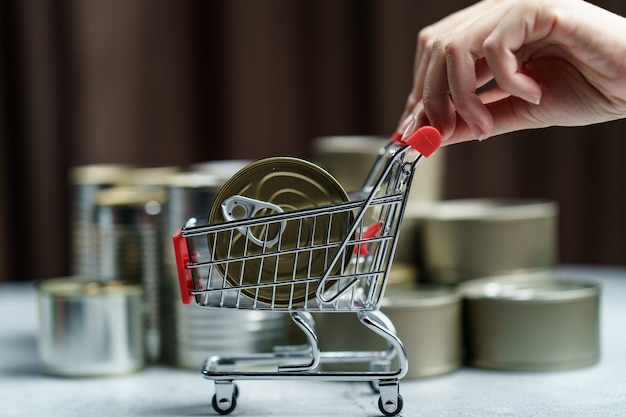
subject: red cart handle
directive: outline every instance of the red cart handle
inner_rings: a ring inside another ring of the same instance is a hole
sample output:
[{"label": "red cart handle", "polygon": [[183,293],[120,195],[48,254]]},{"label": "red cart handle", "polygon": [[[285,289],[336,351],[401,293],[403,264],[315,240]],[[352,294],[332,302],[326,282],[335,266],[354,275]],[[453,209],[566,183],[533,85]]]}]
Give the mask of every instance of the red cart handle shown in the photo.
[{"label": "red cart handle", "polygon": [[183,304],[190,304],[191,300],[193,297],[192,291],[193,285],[193,277],[191,272],[187,267],[189,260],[189,252],[186,239],[183,238],[181,229],[178,229],[173,236],[174,249],[176,258],[176,262],[180,292]]}]

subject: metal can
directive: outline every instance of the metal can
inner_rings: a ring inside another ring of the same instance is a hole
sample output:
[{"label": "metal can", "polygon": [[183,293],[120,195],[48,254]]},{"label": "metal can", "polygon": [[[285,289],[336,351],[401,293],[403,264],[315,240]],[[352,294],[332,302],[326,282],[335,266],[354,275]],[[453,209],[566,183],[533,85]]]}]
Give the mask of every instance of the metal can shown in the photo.
[{"label": "metal can", "polygon": [[143,314],[142,287],[117,281],[103,282],[88,281],[83,278],[69,277],[42,281],[37,284],[39,315],[39,354],[45,373],[63,376],[101,376],[128,373],[141,369],[145,363],[143,329]]},{"label": "metal can", "polygon": [[[245,198],[259,203],[264,207],[248,217],[273,214],[329,205],[347,201],[349,197],[337,180],[321,167],[302,159],[287,157],[274,157],[256,161],[239,171],[221,187],[210,212],[209,224],[221,223],[238,217],[233,209],[232,218],[228,219],[224,204],[230,198]],[[280,249],[295,249],[313,241],[339,242],[344,238],[352,219],[352,213],[348,212],[344,215],[330,215],[303,219],[299,222],[287,222],[285,227],[279,231],[277,224],[269,226],[267,231],[265,225],[249,227],[248,234],[217,233],[214,240],[209,238],[212,251],[218,260],[264,253],[265,245],[248,244],[249,236],[275,236],[280,239]],[[295,280],[306,275],[322,276],[326,262],[333,257],[335,248],[285,254],[264,262],[259,256],[237,263],[230,263],[227,269],[223,263],[216,266],[229,283],[235,286]],[[242,294],[265,303],[273,303],[277,305],[288,305],[300,303],[315,296],[315,286],[303,283],[293,285],[293,294],[290,286],[283,286],[241,290]],[[346,257],[343,267],[350,263],[350,258]],[[335,269],[340,270],[343,266],[339,262]]]},{"label": "metal can", "polygon": [[[380,309],[392,321],[408,355],[409,366],[406,378],[410,379],[430,377],[451,372],[459,368],[462,362],[461,325],[461,304],[459,294],[453,289],[445,286],[423,285],[397,285],[388,287]],[[382,339],[362,326],[354,314],[340,313],[321,313],[316,315],[321,349],[333,351],[342,350],[348,351],[383,350],[387,347]],[[343,370],[365,371],[369,369],[367,363],[358,368],[358,364],[340,365],[330,365],[330,367],[339,367]]]},{"label": "metal can", "polygon": [[420,232],[423,255],[423,277],[425,281],[443,284],[455,284],[470,279],[493,275],[500,275],[524,271],[549,270],[555,267],[557,240],[557,208],[555,202],[535,199],[470,199],[466,200],[451,200],[431,205],[421,221]]},{"label": "metal can", "polygon": [[123,183],[131,170],[131,166],[120,164],[93,164],[73,167],[70,171],[70,181],[72,190],[71,213],[71,248],[70,252],[71,262],[71,273],[76,276],[89,277],[97,276],[99,269],[94,225],[96,220],[96,195],[100,191]]},{"label": "metal can", "polygon": [[143,285],[145,292],[147,353],[151,361],[158,361],[160,356],[160,288],[163,270],[161,240],[162,221],[161,217],[162,207],[165,202],[165,191],[152,187],[128,186],[119,186],[100,191],[96,197],[97,215],[97,239],[100,271],[98,275],[101,280],[120,280]]},{"label": "metal can", "polygon": [[575,368],[595,364],[600,358],[599,325],[599,287],[595,284],[554,280],[556,281],[512,282],[482,281],[476,286],[466,286],[464,290],[467,358],[469,364],[477,367],[506,370],[543,371]]}]

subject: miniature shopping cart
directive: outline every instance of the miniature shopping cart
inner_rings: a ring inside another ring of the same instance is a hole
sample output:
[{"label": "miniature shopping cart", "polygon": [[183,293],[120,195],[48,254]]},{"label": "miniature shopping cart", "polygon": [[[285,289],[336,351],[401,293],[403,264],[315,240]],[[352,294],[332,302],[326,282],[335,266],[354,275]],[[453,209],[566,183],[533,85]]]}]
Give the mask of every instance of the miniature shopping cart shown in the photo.
[{"label": "miniature shopping cart", "polygon": [[[296,379],[316,378],[335,381],[366,381],[379,393],[378,407],[384,415],[393,416],[401,411],[403,404],[398,381],[407,373],[407,354],[390,320],[379,310],[384,292],[415,167],[423,156],[428,156],[438,148],[441,138],[435,128],[423,127],[405,142],[391,140],[380,152],[362,189],[345,202],[285,212],[267,202],[236,196],[223,203],[224,210],[232,210],[234,205],[243,210],[244,216],[215,224],[202,224],[193,218],[173,236],[181,293],[186,304],[193,299],[201,307],[221,309],[259,310],[289,313],[293,321],[306,337],[306,343],[302,345],[276,346],[273,351],[234,357],[215,356],[207,359],[202,371],[205,378],[216,382],[212,405],[216,412],[226,415],[235,409],[238,396],[237,380]],[[388,348],[380,351],[321,351],[312,313],[343,313],[354,312],[362,324],[386,340]],[[322,363],[369,363],[369,371],[324,371]],[[285,265],[293,265],[285,275]],[[292,231],[288,240],[287,230]]]}]

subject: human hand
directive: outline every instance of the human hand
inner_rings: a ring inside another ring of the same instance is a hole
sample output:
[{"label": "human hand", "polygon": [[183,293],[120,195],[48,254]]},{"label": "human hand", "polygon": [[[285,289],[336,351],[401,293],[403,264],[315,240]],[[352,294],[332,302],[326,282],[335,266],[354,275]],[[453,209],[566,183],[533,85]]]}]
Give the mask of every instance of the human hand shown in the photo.
[{"label": "human hand", "polygon": [[451,143],[484,138],[516,130],[553,126],[577,126],[619,119],[626,115],[626,19],[581,0],[485,0],[450,16],[420,31],[414,69],[414,84],[398,129],[406,137],[421,125],[431,124],[440,131],[445,142]]}]

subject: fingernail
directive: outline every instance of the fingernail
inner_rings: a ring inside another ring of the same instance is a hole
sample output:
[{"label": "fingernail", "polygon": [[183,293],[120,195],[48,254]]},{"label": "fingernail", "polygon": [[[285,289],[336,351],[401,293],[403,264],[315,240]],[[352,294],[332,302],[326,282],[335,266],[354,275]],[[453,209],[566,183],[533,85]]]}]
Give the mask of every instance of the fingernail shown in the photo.
[{"label": "fingernail", "polygon": [[406,139],[409,136],[416,130],[417,122],[417,116],[418,115],[414,114],[407,118],[403,124],[408,120],[408,123],[404,129],[402,136],[402,140]]},{"label": "fingernail", "polygon": [[480,141],[486,139],[486,135],[482,129],[476,124],[472,122],[468,122],[468,126],[472,132],[477,138]]},{"label": "fingernail", "polygon": [[522,97],[522,99],[532,104],[539,105],[541,101],[541,96],[531,95],[529,95],[525,97]]}]

